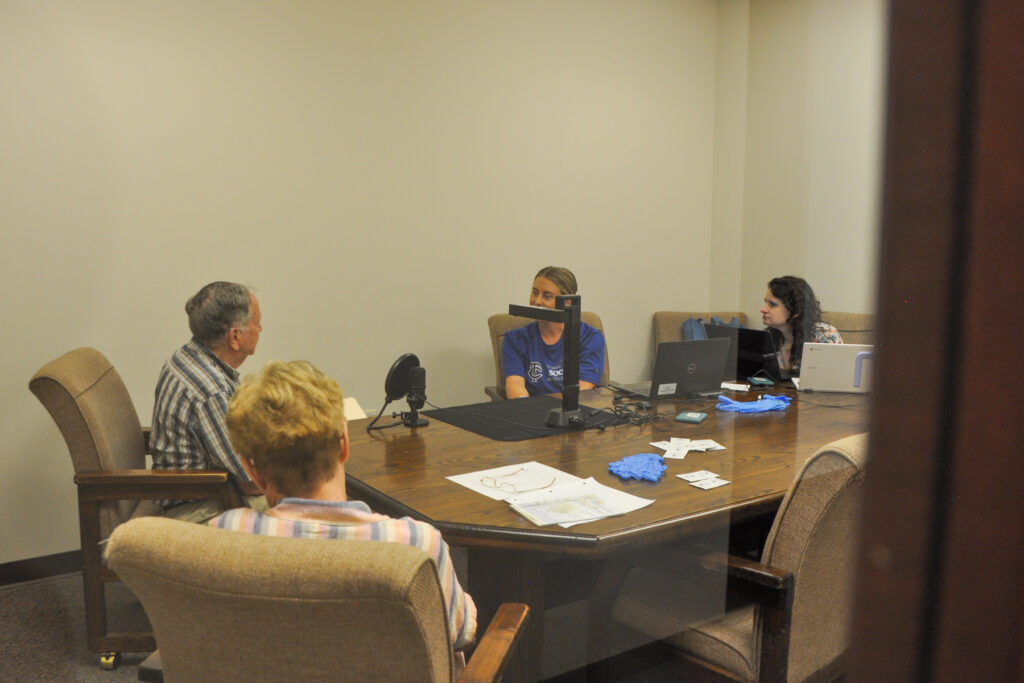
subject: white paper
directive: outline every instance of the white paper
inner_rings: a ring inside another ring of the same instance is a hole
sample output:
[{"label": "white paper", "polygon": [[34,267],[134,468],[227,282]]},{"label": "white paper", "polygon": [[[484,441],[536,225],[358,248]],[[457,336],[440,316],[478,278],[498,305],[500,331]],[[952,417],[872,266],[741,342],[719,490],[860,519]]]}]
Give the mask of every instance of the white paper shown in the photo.
[{"label": "white paper", "polygon": [[655,501],[636,496],[602,485],[592,478],[515,496],[505,499],[512,507],[530,521],[540,526],[555,524],[568,527],[579,523],[627,513],[648,506]]},{"label": "white paper", "polygon": [[343,399],[343,410],[346,420],[352,421],[366,418],[367,416],[356,399],[351,396],[345,396]]},{"label": "white paper", "polygon": [[672,437],[665,451],[664,458],[683,460],[688,453],[692,448],[692,444],[691,439],[679,437]]},{"label": "white paper", "polygon": [[717,477],[717,474],[706,470],[692,472],[675,475],[679,478],[689,482],[695,482],[700,480],[713,478]]},{"label": "white paper", "polygon": [[691,485],[705,490],[714,488],[731,483],[731,482],[715,477],[707,478],[691,482]]},{"label": "white paper", "polygon": [[699,440],[692,440],[689,445],[689,450],[709,451],[712,450],[725,450],[725,447],[719,444],[715,441],[711,439],[701,439]]},{"label": "white paper", "polygon": [[532,461],[526,463],[506,466],[446,477],[446,478],[495,500],[505,500],[512,496],[533,490],[563,485],[583,481],[578,477],[540,463]]}]

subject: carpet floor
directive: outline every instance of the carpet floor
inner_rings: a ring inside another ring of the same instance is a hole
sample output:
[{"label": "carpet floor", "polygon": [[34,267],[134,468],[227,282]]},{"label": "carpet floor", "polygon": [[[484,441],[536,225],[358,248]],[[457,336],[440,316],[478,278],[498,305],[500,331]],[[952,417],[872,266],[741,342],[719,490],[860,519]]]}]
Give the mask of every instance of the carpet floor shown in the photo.
[{"label": "carpet floor", "polygon": [[[0,681],[36,682],[73,681],[84,683],[117,683],[137,680],[137,666],[147,653],[123,654],[121,665],[114,671],[102,670],[99,665],[99,655],[89,651],[86,644],[83,592],[81,571],[68,574],[0,587]],[[112,630],[148,630],[148,621],[140,605],[123,585],[111,584],[107,586],[109,619]]]}]

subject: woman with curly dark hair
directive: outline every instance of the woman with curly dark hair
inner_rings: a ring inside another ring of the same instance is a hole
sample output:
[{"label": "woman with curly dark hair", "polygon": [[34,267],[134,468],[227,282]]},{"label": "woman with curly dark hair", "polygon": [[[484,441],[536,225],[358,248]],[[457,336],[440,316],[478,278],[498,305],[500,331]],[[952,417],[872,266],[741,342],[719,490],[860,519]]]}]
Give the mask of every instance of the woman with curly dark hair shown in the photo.
[{"label": "woman with curly dark hair", "polygon": [[767,327],[771,335],[781,371],[784,376],[799,376],[803,347],[804,342],[823,343],[843,343],[840,335],[834,327],[822,321],[820,306],[811,287],[804,279],[794,276],[783,276],[770,280],[761,311],[763,324]]}]

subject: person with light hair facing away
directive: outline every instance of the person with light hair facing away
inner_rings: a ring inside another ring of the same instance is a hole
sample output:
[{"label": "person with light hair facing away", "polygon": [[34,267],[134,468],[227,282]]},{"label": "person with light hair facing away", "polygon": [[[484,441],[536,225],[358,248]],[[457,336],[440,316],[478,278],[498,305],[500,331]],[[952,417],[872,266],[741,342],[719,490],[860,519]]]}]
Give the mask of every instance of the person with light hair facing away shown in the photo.
[{"label": "person with light hair facing away", "polygon": [[426,523],[406,517],[397,519],[372,512],[364,502],[346,500],[345,464],[350,455],[348,427],[343,410],[343,394],[338,384],[307,361],[273,361],[243,380],[230,402],[227,418],[230,440],[253,481],[265,492],[269,508],[265,511],[242,508],[228,511],[208,522],[213,527],[264,535],[318,539],[390,541],[418,547],[434,558],[446,603],[451,641],[456,651],[464,648],[475,640],[476,606],[457,580],[449,548],[438,530]]},{"label": "person with light hair facing away", "polygon": [[[564,324],[545,321],[534,321],[524,326],[507,332],[502,343],[502,364],[506,397],[510,399],[543,394],[553,394],[562,392],[563,362],[563,338]],[[603,373],[605,346],[602,332],[585,323],[580,323],[579,389],[583,391],[591,389],[600,382]],[[577,294],[577,280],[570,270],[564,267],[548,266],[541,269],[534,278],[529,301],[530,306],[555,308],[557,295]]]}]

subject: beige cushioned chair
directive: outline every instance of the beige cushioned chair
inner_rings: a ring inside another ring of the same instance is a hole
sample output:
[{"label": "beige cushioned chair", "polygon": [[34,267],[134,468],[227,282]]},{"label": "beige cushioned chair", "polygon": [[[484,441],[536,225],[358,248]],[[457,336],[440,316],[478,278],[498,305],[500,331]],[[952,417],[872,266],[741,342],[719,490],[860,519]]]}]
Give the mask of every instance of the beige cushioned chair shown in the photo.
[{"label": "beige cushioned chair", "polygon": [[836,328],[845,343],[854,344],[874,344],[875,316],[871,314],[849,313],[830,311],[822,311],[822,320]]},{"label": "beige cushioned chair", "polygon": [[[155,630],[161,669],[140,666],[140,678],[172,681],[452,681],[455,659],[449,637],[445,605],[433,559],[421,550],[399,543],[268,537],[153,517],[133,520],[117,528],[108,542],[106,560],[140,599]],[[495,680],[500,674],[529,611],[525,605],[505,603],[478,644],[460,680]]]},{"label": "beige cushioned chair", "polygon": [[225,472],[205,471],[154,471],[146,469],[147,437],[126,387],[111,363],[98,350],[83,347],[71,351],[44,365],[30,380],[29,387],[50,413],[64,437],[72,460],[78,492],[87,638],[89,649],[102,654],[101,663],[106,669],[116,667],[120,652],[151,651],[156,647],[151,633],[108,633],[104,583],[118,580],[117,575],[102,566],[100,544],[115,527],[133,517],[159,513],[155,500],[168,499],[221,498],[226,507],[236,507],[240,500]]},{"label": "beige cushioned chair", "polygon": [[743,326],[747,325],[747,317],[745,313],[737,311],[703,312],[658,311],[653,314],[654,339],[655,349],[662,342],[683,341],[682,327],[684,322],[690,318],[702,319],[709,323],[712,317],[718,317],[728,324],[735,316]]},{"label": "beige cushioned chair", "polygon": [[[688,620],[694,612],[693,601],[704,598],[681,590],[666,590],[674,578],[668,566],[643,566],[630,571],[612,608],[613,623],[651,639],[664,641],[681,653],[681,673],[694,675],[696,680],[789,681],[830,680],[841,672],[851,600],[852,576],[867,437],[863,433],[830,443],[816,452],[803,465],[784,498],[766,542],[760,564],[721,553],[706,554],[693,566],[727,576],[729,604],[741,604],[710,620],[696,623]],[[714,671],[727,672],[728,676],[708,676]]]},{"label": "beige cushioned chair", "polygon": [[[521,327],[534,321],[529,318],[506,314],[493,314],[488,319],[488,325],[492,346],[496,376],[496,385],[485,387],[485,392],[493,401],[506,400],[504,377],[501,352],[504,336],[508,331]],[[604,333],[602,321],[597,314],[589,311],[581,311],[581,322],[585,323]],[[605,348],[604,369],[599,384],[606,385],[610,374],[610,367],[607,340],[605,335]]]}]

